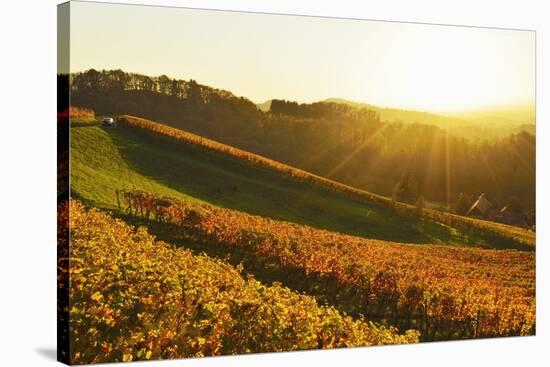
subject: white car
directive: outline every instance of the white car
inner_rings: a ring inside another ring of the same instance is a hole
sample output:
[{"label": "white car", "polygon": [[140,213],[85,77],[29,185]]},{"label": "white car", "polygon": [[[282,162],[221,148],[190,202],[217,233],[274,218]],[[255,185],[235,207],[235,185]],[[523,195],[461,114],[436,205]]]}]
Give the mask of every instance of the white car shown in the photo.
[{"label": "white car", "polygon": [[102,119],[102,126],[107,127],[114,127],[116,126],[116,122],[115,122],[114,118],[110,117],[106,117]]}]

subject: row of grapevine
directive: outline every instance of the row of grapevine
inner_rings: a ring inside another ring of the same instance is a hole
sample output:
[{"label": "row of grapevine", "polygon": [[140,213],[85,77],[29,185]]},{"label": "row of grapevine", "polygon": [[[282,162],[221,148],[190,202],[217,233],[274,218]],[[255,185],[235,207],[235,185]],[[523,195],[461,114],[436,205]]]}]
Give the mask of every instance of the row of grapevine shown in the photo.
[{"label": "row of grapevine", "polygon": [[57,113],[57,119],[58,123],[60,120],[67,121],[71,118],[80,118],[95,119],[95,114],[93,110],[86,108],[72,106],[62,111]]},{"label": "row of grapevine", "polygon": [[73,201],[60,205],[60,234],[67,234],[67,213],[70,213],[68,223],[70,230],[70,269],[66,261],[68,256],[61,256],[59,265],[64,268],[58,281],[61,288],[69,284],[70,308],[70,363],[76,364],[190,357],[231,354],[361,346],[418,342],[418,333],[413,330],[401,335],[395,329],[378,326],[363,319],[355,320],[331,307],[319,306],[313,297],[296,293],[280,285],[265,286],[251,277],[244,277],[239,270],[229,264],[157,241],[144,227],[134,228],[95,209],[86,209],[80,202]]},{"label": "row of grapevine", "polygon": [[236,254],[255,272],[262,272],[274,267],[282,274],[279,279],[294,288],[308,292],[339,307],[349,313],[387,322],[402,328],[412,327],[421,331],[423,340],[427,340],[533,334],[535,329],[535,253],[510,250],[493,250],[432,245],[413,245],[366,239],[252,215],[237,211],[204,204],[157,197],[149,193],[133,190],[124,190],[122,205],[134,215],[142,216],[145,212],[149,218],[169,223],[188,238],[208,246],[214,246]]},{"label": "row of grapevine", "polygon": [[[293,178],[341,192],[364,199],[371,204],[392,208],[402,215],[416,216],[418,209],[414,206],[405,203],[395,202],[388,198],[363,190],[358,189],[281,163],[256,154],[252,153],[217,142],[182,130],[137,117],[125,115],[118,118],[122,126],[145,129],[155,133],[211,150],[230,155],[256,165],[268,167]],[[423,209],[422,212],[425,217],[435,221],[441,222],[466,232],[473,232],[492,241],[504,241],[519,249],[535,249],[535,234],[525,229],[508,225],[461,216],[429,209]]]}]

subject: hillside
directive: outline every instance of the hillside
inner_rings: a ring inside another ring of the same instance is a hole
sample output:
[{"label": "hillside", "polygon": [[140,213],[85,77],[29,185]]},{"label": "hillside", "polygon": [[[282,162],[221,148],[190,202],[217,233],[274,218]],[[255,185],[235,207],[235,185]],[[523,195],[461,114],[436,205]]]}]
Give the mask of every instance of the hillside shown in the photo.
[{"label": "hillside", "polygon": [[433,224],[430,234],[414,233],[412,220],[403,222],[400,218],[392,216],[388,209],[378,207],[344,193],[316,186],[287,176],[267,167],[258,167],[250,164],[243,159],[235,158],[191,144],[181,143],[143,129],[130,127],[107,129],[92,125],[72,127],[71,169],[72,195],[94,206],[107,209],[117,209],[115,190],[125,187],[130,187],[158,194],[196,201],[202,201],[280,220],[286,220],[321,228],[368,237],[408,242],[424,243],[439,239],[450,239],[451,235],[445,226]]},{"label": "hillside", "polygon": [[[360,102],[352,101],[340,98],[328,98],[322,102],[342,104],[360,109],[365,108],[376,112],[383,121],[393,122],[397,121],[412,124],[418,123],[432,125],[445,129],[449,129],[453,135],[471,139],[488,140],[501,139],[513,134],[525,132],[535,136],[535,113],[534,106],[511,109],[503,109],[483,110],[459,113],[438,114],[413,110],[407,110],[388,107],[382,107]],[[266,100],[260,109],[270,106]]]},{"label": "hillside", "polygon": [[[466,123],[466,121],[460,119],[421,111],[398,109],[396,108],[382,107],[366,103],[352,101],[341,98],[328,98],[321,101],[323,103],[344,105],[359,109],[365,109],[373,111],[377,113],[381,120],[389,122],[400,121],[406,123],[417,123],[430,124],[442,127],[451,124],[461,125]],[[258,109],[265,112],[269,112],[273,100],[268,100],[257,105]]]},{"label": "hillside", "polygon": [[525,104],[519,106],[504,108],[481,109],[459,113],[455,113],[451,116],[458,118],[477,122],[481,124],[490,124],[496,121],[503,122],[504,125],[535,125],[536,121],[536,108],[535,104]]},{"label": "hillside", "polygon": [[[421,332],[422,340],[445,340],[459,338],[530,334],[534,332],[535,305],[535,253],[526,252],[430,245],[414,245],[368,239],[315,229],[310,227],[251,215],[238,211],[153,195],[142,191],[124,190],[122,206],[128,219],[145,225],[162,239],[239,265],[264,283],[281,282],[288,287],[315,296],[319,302],[333,305],[345,313],[356,316],[363,315],[373,321],[390,324],[404,331],[413,327]],[[445,330],[438,330],[440,324],[447,324]]]},{"label": "hillside", "polygon": [[[266,112],[245,97],[238,97],[230,92],[203,85],[193,80],[180,80],[162,76],[154,77],[116,70],[91,70],[71,75],[71,103],[76,106],[92,109],[97,114],[127,114],[144,118],[221,142],[364,190],[389,197],[394,195],[396,184],[409,174],[417,187],[417,194],[440,207],[455,209],[455,205],[463,193],[473,198],[484,192],[500,209],[517,197],[526,213],[535,213],[535,140],[533,135],[517,133],[522,129],[532,133],[532,128],[497,128],[476,124],[458,129],[444,129],[437,122],[440,116],[392,109],[382,112],[366,108],[357,108],[348,104],[319,102],[304,104],[282,100],[272,100],[260,107],[265,110],[269,104],[270,111]],[[415,115],[408,120],[416,123],[393,123],[394,116],[382,115],[390,111]],[[530,226],[534,219],[531,214],[527,222]]]},{"label": "hillside", "polygon": [[418,332],[412,330],[400,335],[395,329],[374,325],[363,318],[353,319],[332,307],[320,306],[313,297],[297,293],[279,285],[266,286],[252,278],[243,276],[240,270],[224,262],[158,241],[143,228],[137,229],[94,209],[85,209],[79,202],[71,201],[58,208],[60,231],[64,234],[71,230],[71,266],[68,270],[60,256],[61,276],[58,280],[60,289],[70,284],[66,290],[70,296],[71,341],[70,358],[71,364],[81,364],[235,354],[408,343],[418,342]]},{"label": "hillside", "polygon": [[474,246],[529,249],[534,247],[534,234],[517,228],[425,210],[421,228],[414,207],[399,204],[394,208],[388,199],[325,179],[291,167],[188,133],[149,121],[126,116],[119,128],[105,129],[93,124],[75,124],[72,129],[71,173],[73,196],[95,206],[113,210],[117,208],[116,190],[126,186],[158,194],[194,201],[201,201],[254,214],[368,238],[417,243],[445,243]]}]

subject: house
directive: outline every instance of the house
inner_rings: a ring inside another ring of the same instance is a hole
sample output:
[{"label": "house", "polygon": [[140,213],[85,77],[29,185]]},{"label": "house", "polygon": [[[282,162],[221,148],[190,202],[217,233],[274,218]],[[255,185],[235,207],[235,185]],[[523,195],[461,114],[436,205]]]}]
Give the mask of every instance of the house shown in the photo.
[{"label": "house", "polygon": [[526,223],[526,216],[520,205],[516,202],[511,202],[500,209],[499,209],[487,199],[484,193],[482,193],[469,209],[465,215],[479,218],[516,226],[524,226]]},{"label": "house", "polygon": [[471,216],[489,219],[491,217],[494,215],[493,204],[486,198],[484,193],[482,193],[470,208],[466,214],[467,216]]},{"label": "house", "polygon": [[525,214],[520,210],[514,210],[511,205],[505,205],[497,214],[497,220],[501,222],[506,224],[520,226],[525,224]]}]

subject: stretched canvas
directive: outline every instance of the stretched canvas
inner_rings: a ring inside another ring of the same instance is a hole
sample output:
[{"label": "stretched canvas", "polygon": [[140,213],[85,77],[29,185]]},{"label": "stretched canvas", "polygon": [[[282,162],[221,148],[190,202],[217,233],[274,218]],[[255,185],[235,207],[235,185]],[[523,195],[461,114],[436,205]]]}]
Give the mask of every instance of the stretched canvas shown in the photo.
[{"label": "stretched canvas", "polygon": [[58,6],[58,358],[67,365],[181,358],[534,335],[536,331],[535,262],[535,31],[452,26],[72,1]]}]

